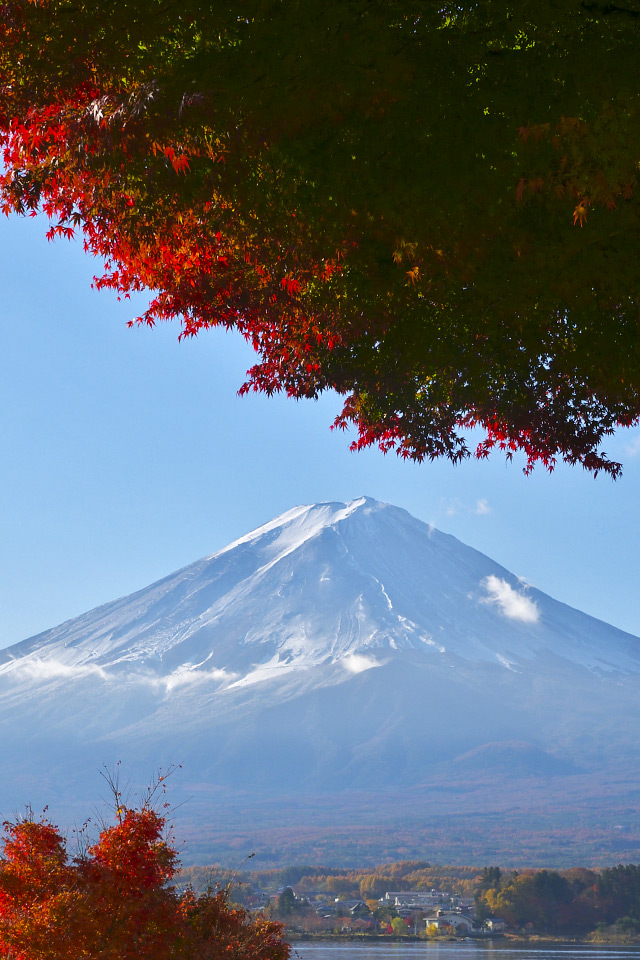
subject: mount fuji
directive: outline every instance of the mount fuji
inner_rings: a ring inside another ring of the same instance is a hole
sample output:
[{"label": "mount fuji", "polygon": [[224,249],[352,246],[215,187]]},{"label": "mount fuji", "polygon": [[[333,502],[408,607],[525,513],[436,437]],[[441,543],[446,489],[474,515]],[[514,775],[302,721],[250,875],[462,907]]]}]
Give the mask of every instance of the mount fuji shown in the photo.
[{"label": "mount fuji", "polygon": [[599,811],[615,796],[618,807],[630,804],[640,763],[640,640],[563,604],[528,585],[489,558],[396,507],[363,497],[348,503],[323,503],[295,508],[218,551],[129,596],[105,605],[0,652],[0,812],[6,815],[26,802],[48,802],[71,818],[96,794],[92,770],[120,759],[133,781],[144,780],[154,768],[181,762],[183,782],[177,793],[192,796],[192,824],[216,820],[215,810],[238,811],[256,825],[271,801],[291,826],[307,803],[316,824],[320,799],[326,826],[347,805],[376,830],[376,817],[389,820],[388,798],[398,816],[425,816],[427,800],[458,783],[458,814],[464,815],[463,795],[478,786],[469,809],[502,810],[508,797],[521,810],[525,793],[532,810],[581,799]]}]

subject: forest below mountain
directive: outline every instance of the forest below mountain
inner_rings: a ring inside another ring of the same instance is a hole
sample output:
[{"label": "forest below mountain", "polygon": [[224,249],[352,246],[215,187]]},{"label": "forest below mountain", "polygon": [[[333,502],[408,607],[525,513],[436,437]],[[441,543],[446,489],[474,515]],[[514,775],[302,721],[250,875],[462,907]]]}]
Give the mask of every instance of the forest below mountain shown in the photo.
[{"label": "forest below mountain", "polygon": [[[339,906],[357,898],[365,902],[376,924],[372,932],[389,929],[398,912],[392,904],[379,903],[387,891],[440,891],[459,897],[474,898],[476,920],[480,922],[490,916],[503,918],[512,932],[611,939],[640,935],[640,865],[631,864],[597,869],[578,867],[558,871],[542,869],[503,870],[498,867],[446,866],[420,861],[402,861],[379,866],[374,869],[345,869],[317,866],[293,866],[277,870],[232,872],[212,866],[189,867],[180,871],[179,884],[191,884],[195,890],[231,885],[233,900],[251,909],[260,906],[269,917],[285,921],[288,929],[315,932],[315,915],[311,903],[314,898],[335,902],[337,916],[343,915],[348,924],[349,913]],[[425,910],[416,910],[414,915],[404,917],[408,929],[424,930]],[[295,899],[283,897],[283,891],[294,891]]]}]

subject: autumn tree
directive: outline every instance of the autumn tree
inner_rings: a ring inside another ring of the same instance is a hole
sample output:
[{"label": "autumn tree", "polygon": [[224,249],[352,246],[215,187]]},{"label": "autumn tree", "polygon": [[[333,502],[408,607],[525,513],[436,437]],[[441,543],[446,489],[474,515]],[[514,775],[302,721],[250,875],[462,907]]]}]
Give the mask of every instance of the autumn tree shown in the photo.
[{"label": "autumn tree", "polygon": [[602,870],[596,880],[595,889],[598,912],[602,920],[611,923],[625,916],[632,917],[640,920],[640,865],[629,864],[625,865],[620,864],[615,867]]},{"label": "autumn tree", "polygon": [[571,903],[573,896],[569,881],[556,871],[541,870],[525,872],[514,876],[507,882],[502,882],[500,889],[490,888],[485,891],[484,897],[493,915],[503,917],[511,926],[524,928],[527,924],[540,931],[555,931],[569,915],[563,910]]},{"label": "autumn tree", "polygon": [[362,899],[373,898],[377,901],[383,896],[387,890],[398,889],[395,882],[397,878],[382,875],[372,874],[367,874],[361,879],[359,887],[359,894]]},{"label": "autumn tree", "polygon": [[277,905],[278,913],[282,918],[290,915],[296,910],[297,904],[295,895],[291,887],[285,887],[278,897],[278,903]]},{"label": "autumn tree", "polygon": [[29,816],[21,822],[4,824],[5,833],[2,848],[3,858],[0,862],[0,954],[31,960],[52,960],[56,958],[80,956],[84,942],[84,921],[74,927],[68,921],[69,913],[83,914],[83,921],[87,919],[83,900],[74,882],[75,874],[68,862],[64,843],[56,827],[43,820],[37,821]]},{"label": "autumn tree", "polygon": [[325,3],[250,0],[242,6],[211,0],[4,0],[0,5],[0,133],[6,170],[0,186],[5,212],[31,213],[41,209],[52,218],[51,236],[83,235],[87,249],[107,263],[97,283],[126,295],[141,288],[155,291],[140,323],[179,318],[184,336],[218,325],[239,330],[258,352],[243,390],[286,391],[291,397],[314,397],[331,387],[344,397],[335,425],[357,428],[356,449],[373,444],[416,460],[444,456],[456,461],[470,454],[469,428],[482,431],[474,455],[484,458],[494,446],[551,468],[558,458],[616,476],[620,468],[602,449],[603,438],[640,418],[640,254],[639,207],[640,105],[635,82],[640,34],[640,10],[635,3],[535,0],[441,3],[424,0],[329,0]]},{"label": "autumn tree", "polygon": [[391,925],[394,936],[403,936],[409,934],[409,928],[406,922],[403,918],[399,917],[394,917],[391,921]]},{"label": "autumn tree", "polygon": [[190,889],[180,895],[170,884],[177,866],[176,852],[164,836],[165,818],[144,803],[139,809],[119,806],[114,824],[103,828],[95,844],[75,858],[70,858],[59,830],[44,818],[37,820],[30,814],[17,822],[5,823],[0,864],[0,956],[19,960],[181,960],[288,960],[289,948],[282,940],[280,925],[263,920],[252,920],[243,910],[230,907],[227,890],[212,891],[196,896]]}]

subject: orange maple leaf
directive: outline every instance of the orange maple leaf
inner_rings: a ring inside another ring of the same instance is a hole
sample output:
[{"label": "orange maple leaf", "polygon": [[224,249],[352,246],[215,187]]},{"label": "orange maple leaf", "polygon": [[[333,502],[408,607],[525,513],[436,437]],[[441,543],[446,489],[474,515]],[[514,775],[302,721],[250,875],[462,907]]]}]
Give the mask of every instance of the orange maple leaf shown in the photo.
[{"label": "orange maple leaf", "polygon": [[582,227],[587,218],[588,206],[588,200],[583,198],[575,208],[573,214],[573,224],[576,225],[579,223],[581,227]]}]

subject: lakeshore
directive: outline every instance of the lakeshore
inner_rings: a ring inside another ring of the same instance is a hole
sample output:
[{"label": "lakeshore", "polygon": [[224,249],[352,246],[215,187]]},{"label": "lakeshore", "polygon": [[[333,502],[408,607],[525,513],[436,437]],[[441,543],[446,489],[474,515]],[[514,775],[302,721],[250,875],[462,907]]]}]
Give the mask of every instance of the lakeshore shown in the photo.
[{"label": "lakeshore", "polygon": [[401,935],[370,933],[341,933],[317,932],[315,933],[296,933],[287,940],[293,946],[304,943],[324,943],[401,944],[427,945],[453,943],[490,943],[494,945],[513,946],[577,945],[598,947],[633,946],[640,948],[640,936],[611,936],[605,939],[598,935],[597,940],[592,934],[585,937],[554,936],[537,934],[523,935],[509,934],[457,937],[453,936],[431,937],[430,938],[412,935]]}]

